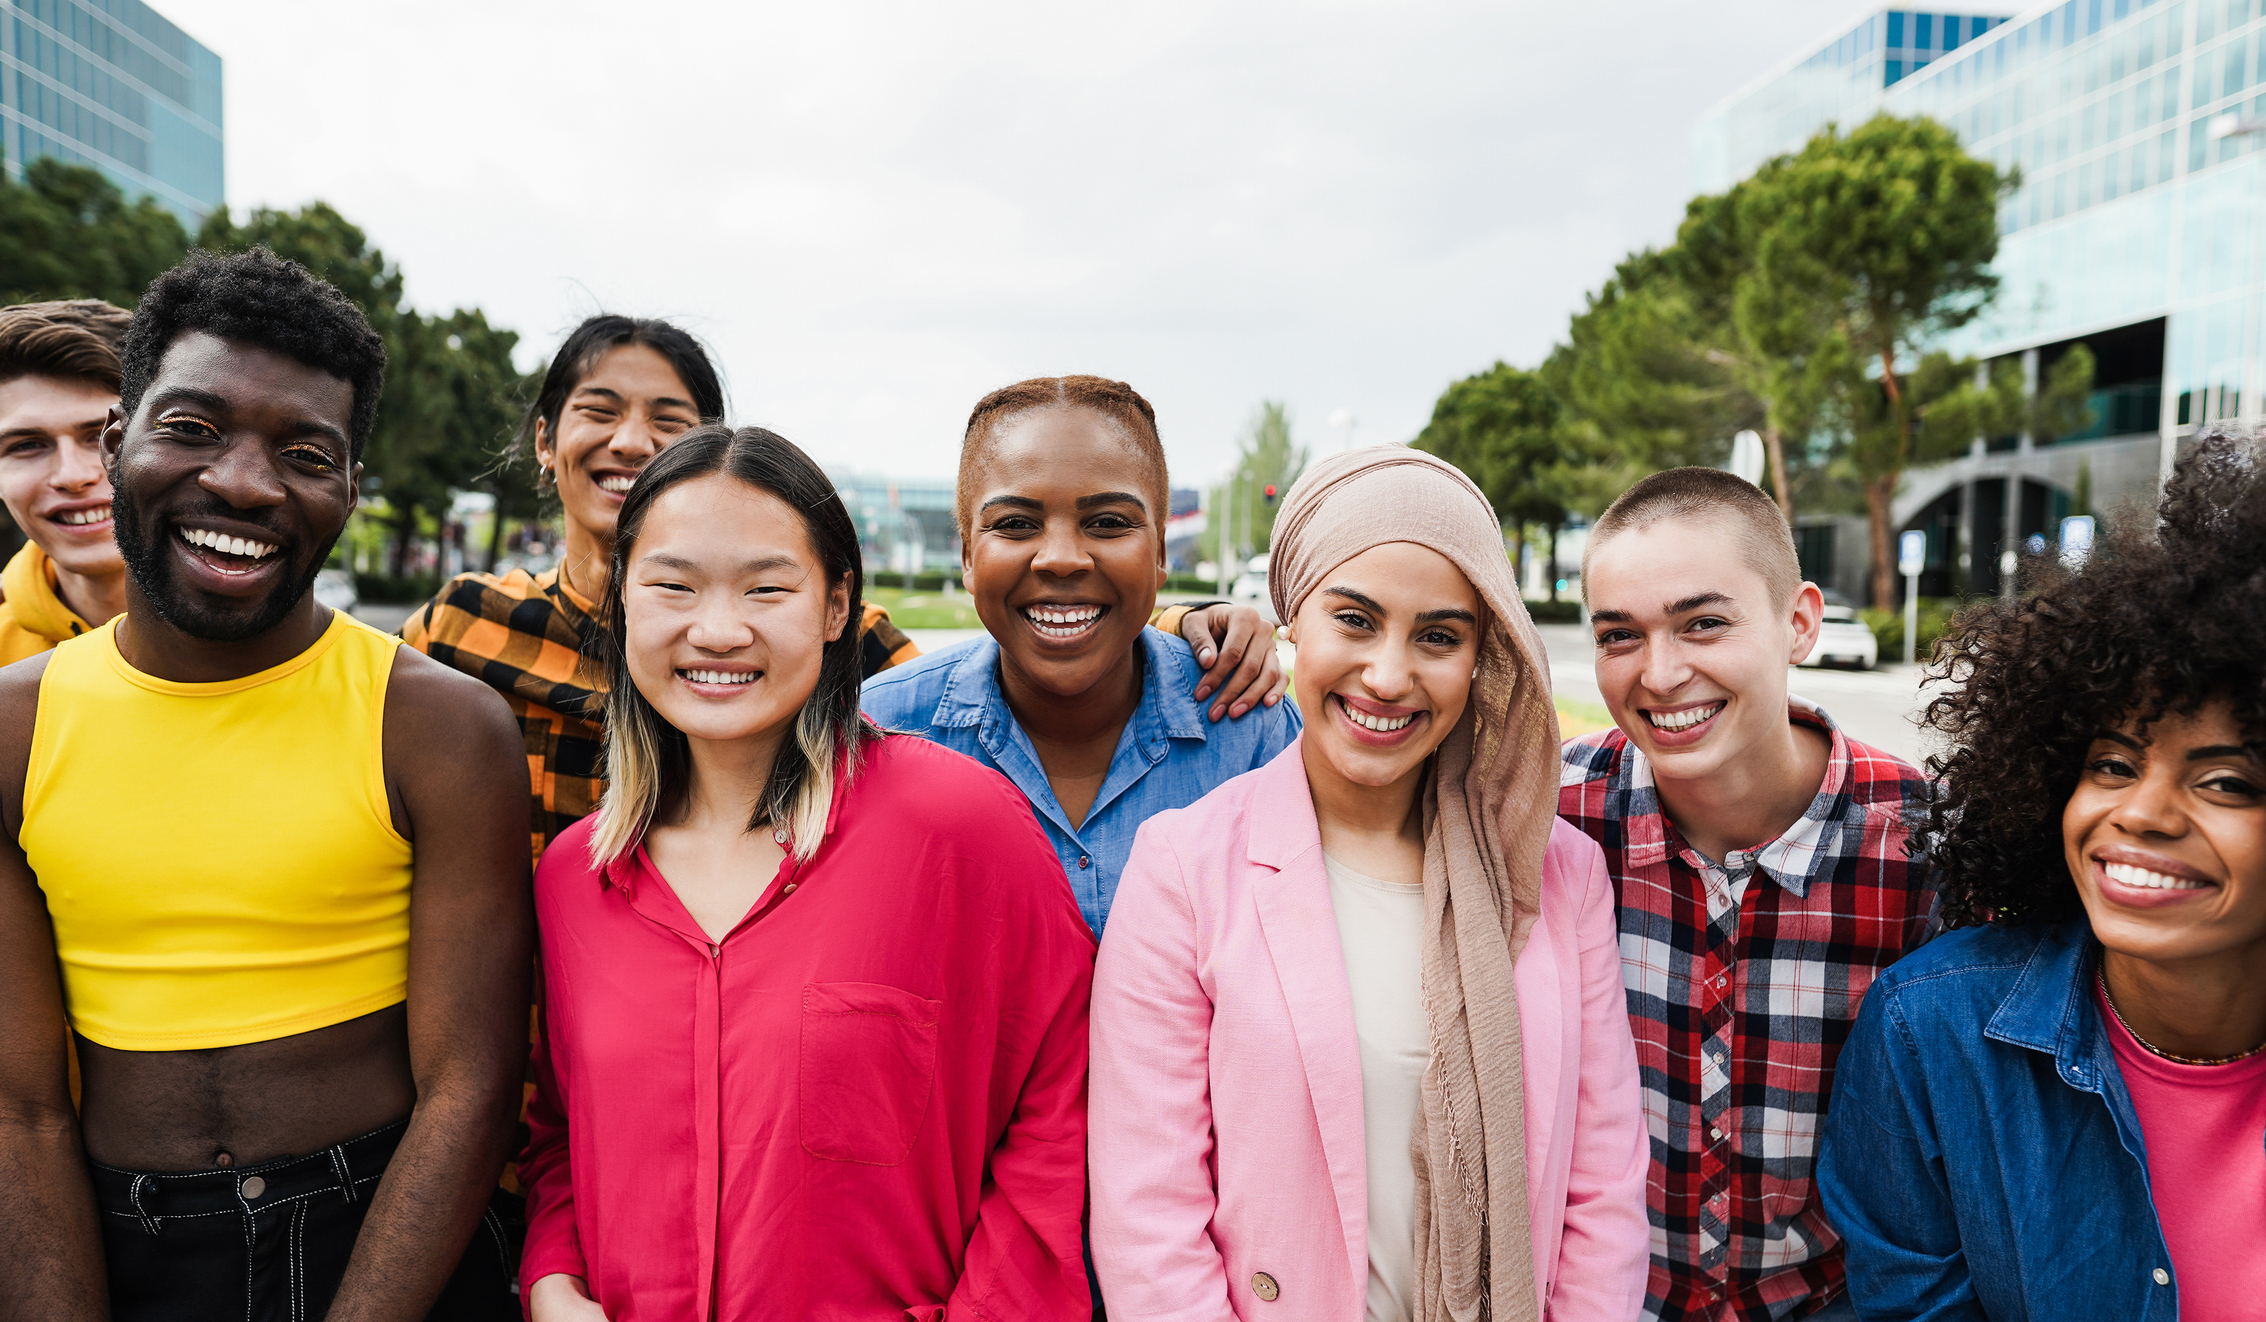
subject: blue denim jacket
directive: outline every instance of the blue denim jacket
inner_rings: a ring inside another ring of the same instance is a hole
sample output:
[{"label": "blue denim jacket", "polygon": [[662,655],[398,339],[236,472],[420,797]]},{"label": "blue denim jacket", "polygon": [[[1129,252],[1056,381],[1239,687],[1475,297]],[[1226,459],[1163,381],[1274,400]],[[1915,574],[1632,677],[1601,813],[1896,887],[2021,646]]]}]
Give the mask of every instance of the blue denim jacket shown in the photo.
[{"label": "blue denim jacket", "polygon": [[1817,1174],[1825,1210],[1845,1241],[1850,1295],[1864,1319],[1994,1319],[1998,1322],[2175,1319],[2178,1300],[2171,1259],[2152,1203],[2141,1130],[2091,989],[2099,951],[2082,917],[2051,926],[2015,929],[1973,928],[1947,933],[1893,966],[1872,985],[1840,1060]]},{"label": "blue denim jacket", "polygon": [[916,734],[972,757],[1006,775],[1025,795],[1057,853],[1083,916],[1098,939],[1140,825],[1160,810],[1187,806],[1235,776],[1263,765],[1295,740],[1302,727],[1299,713],[1289,701],[1255,708],[1239,719],[1211,723],[1192,694],[1202,674],[1185,641],[1150,628],[1141,633],[1142,698],[1120,739],[1100,790],[1079,828],[1073,829],[1051,787],[1033,746],[1008,709],[999,685],[999,645],[988,636],[949,647],[885,671],[865,682],[861,706],[884,729]]}]

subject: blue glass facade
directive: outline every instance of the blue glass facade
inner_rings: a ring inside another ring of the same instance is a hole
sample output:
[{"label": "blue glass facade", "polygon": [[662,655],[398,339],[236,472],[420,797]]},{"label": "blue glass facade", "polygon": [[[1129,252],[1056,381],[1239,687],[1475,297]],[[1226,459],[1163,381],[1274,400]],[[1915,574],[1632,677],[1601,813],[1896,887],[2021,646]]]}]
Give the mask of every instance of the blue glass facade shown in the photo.
[{"label": "blue glass facade", "polygon": [[[2100,506],[2150,498],[2184,438],[2221,419],[2257,425],[2266,393],[2266,0],[2059,0],[2030,8],[1934,52],[1920,68],[1863,73],[1871,34],[1943,41],[1944,25],[1882,13],[1722,104],[1697,128],[1695,169],[1701,191],[1719,191],[1772,155],[1794,149],[1829,121],[1851,126],[1878,110],[1935,118],[1955,131],[1970,151],[2019,172],[2020,184],[2002,204],[1998,302],[1944,346],[1958,353],[2019,360],[2033,376],[2072,343],[2087,343],[2098,360],[2093,424],[2069,436],[1980,440],[1968,458],[1908,475],[1894,507],[1902,525],[1931,529],[1931,561],[1944,575],[1933,591],[2004,587],[2005,552],[2044,535],[2080,487]],[[1822,64],[1862,74],[1835,99],[1804,92]]]},{"label": "blue glass facade", "polygon": [[99,168],[129,194],[153,196],[174,211],[191,231],[223,202],[222,61],[139,0],[0,0],[0,157],[11,177],[19,177],[23,164],[42,155]]},{"label": "blue glass facade", "polygon": [[1718,192],[1772,156],[1797,147],[1824,122],[1855,124],[1879,109],[1886,89],[1986,35],[2006,20],[2003,16],[1888,10],[1873,15],[1845,33],[1796,58],[1716,108],[1703,120],[1695,139],[1695,166],[1700,192]]}]

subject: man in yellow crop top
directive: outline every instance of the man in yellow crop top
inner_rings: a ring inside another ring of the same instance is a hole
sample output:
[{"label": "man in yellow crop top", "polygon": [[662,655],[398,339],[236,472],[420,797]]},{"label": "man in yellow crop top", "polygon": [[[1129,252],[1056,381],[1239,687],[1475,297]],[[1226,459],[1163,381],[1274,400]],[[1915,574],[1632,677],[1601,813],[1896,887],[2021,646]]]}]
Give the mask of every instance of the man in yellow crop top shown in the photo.
[{"label": "man in yellow crop top", "polygon": [[[503,1319],[518,1317],[498,1181],[524,1069],[532,918],[520,738],[507,706],[489,689],[316,602],[308,590],[350,514],[385,367],[383,345],[356,307],[304,268],[263,251],[193,256],[147,289],[124,342],[121,398],[102,432],[118,544],[129,572],[125,615],[0,672],[0,1206],[0,1314],[79,1322]],[[71,1107],[57,1017],[71,1022],[84,1078],[81,1112]]]},{"label": "man in yellow crop top", "polygon": [[97,299],[13,305],[0,309],[0,501],[27,541],[0,572],[0,665],[32,656],[106,621],[124,610],[125,569],[111,534],[111,496],[98,442],[108,413],[117,403],[120,385],[119,345],[132,314]]}]

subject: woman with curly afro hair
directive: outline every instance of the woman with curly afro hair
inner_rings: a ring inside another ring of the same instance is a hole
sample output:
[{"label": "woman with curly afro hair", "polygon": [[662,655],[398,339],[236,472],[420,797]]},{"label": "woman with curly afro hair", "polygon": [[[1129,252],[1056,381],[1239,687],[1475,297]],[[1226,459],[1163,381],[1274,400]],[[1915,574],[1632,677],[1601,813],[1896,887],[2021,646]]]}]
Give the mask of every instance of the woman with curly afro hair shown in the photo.
[{"label": "woman with curly afro hair", "polygon": [[1892,968],[1872,987],[1841,1059],[1818,1178],[1829,1215],[1846,1242],[1851,1297],[1864,1318],[2143,1319],[2255,1317],[2266,1292],[2266,754],[2266,447],[2255,437],[2212,435],[2183,460],[2155,519],[2124,520],[2082,571],[2047,568],[2035,594],[1962,615],[1934,669],[1949,684],[1925,717],[1950,745],[1931,765],[1944,781],[1932,814],[1949,932]]}]

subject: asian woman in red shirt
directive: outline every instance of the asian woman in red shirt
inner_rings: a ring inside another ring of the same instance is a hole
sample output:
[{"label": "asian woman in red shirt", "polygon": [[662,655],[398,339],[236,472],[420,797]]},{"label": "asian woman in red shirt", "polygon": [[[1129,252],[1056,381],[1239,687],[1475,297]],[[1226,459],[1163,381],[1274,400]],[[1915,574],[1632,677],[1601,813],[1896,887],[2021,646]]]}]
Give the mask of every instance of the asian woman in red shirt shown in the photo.
[{"label": "asian woman in red shirt", "polygon": [[521,1278],[534,1322],[658,1319],[1084,1317],[1091,1309],[1078,1235],[1084,1192],[1087,1002],[1095,946],[1023,797],[999,774],[922,739],[885,735],[859,717],[856,636],[862,581],[854,529],[833,487],[803,452],[767,430],[710,426],[678,439],[643,471],[624,504],[596,649],[609,683],[609,789],[597,813],[565,832],[543,858],[536,884],[547,996],[528,1151],[529,1231]]}]

